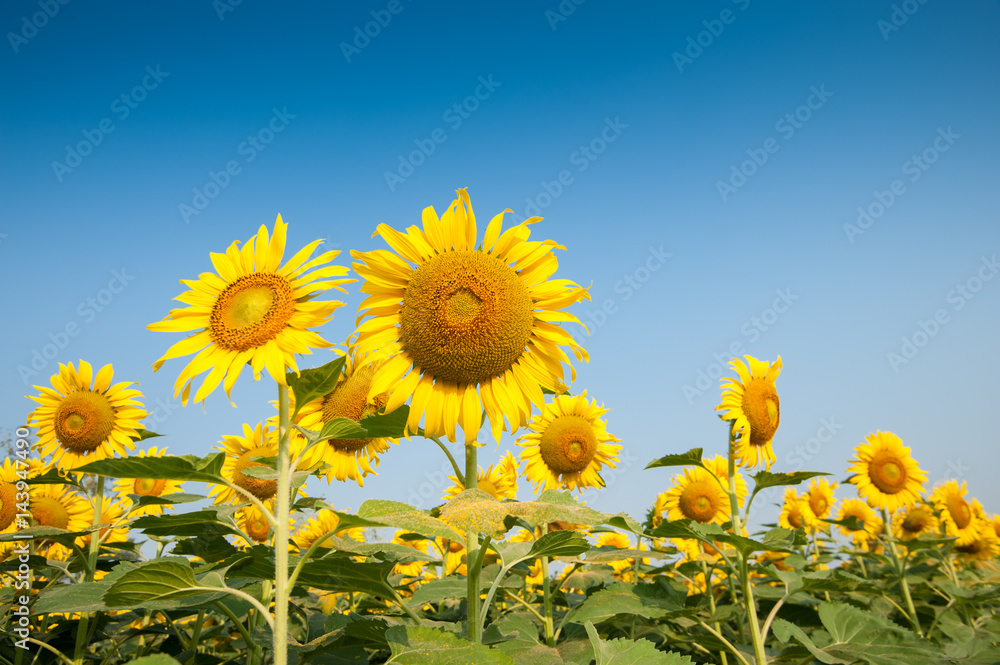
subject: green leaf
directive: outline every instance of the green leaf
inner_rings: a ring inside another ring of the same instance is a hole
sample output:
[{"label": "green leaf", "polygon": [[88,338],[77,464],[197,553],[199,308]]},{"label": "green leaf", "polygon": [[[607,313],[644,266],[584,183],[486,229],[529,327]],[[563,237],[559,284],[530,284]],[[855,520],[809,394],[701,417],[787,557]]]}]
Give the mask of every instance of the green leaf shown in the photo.
[{"label": "green leaf", "polygon": [[164,436],[164,435],[153,432],[147,429],[138,429],[137,432],[137,436],[131,438],[136,441],[141,441],[152,438],[160,437]]},{"label": "green leaf", "polygon": [[377,499],[371,499],[364,502],[358,511],[358,517],[380,526],[389,526],[407,530],[429,537],[440,537],[461,542],[464,538],[444,521],[430,516],[427,512],[404,503]]},{"label": "green leaf", "polygon": [[61,474],[58,468],[53,467],[47,470],[45,473],[35,477],[26,479],[25,482],[30,485],[55,484],[67,484],[79,488],[80,486],[76,479],[65,476]]},{"label": "green leaf", "polygon": [[12,531],[5,533],[0,533],[0,542],[12,542],[16,540],[27,540],[29,536],[33,540],[49,540],[63,545],[67,547],[73,547],[77,537],[93,532],[98,529],[91,527],[78,531],[70,532],[59,528],[44,526],[36,526],[18,531]]},{"label": "green leaf", "polygon": [[588,621],[599,623],[618,615],[635,615],[650,619],[658,619],[670,614],[681,612],[685,609],[686,593],[673,587],[664,579],[653,584],[638,584],[617,583],[593,593],[582,603],[572,610],[566,618],[566,622],[583,623]]},{"label": "green leaf", "polygon": [[173,515],[149,515],[138,518],[132,524],[132,528],[142,530],[145,534],[155,536],[201,536],[206,537],[214,534],[225,533],[239,536],[240,532],[232,516],[235,511],[235,507],[220,507],[216,508],[205,508],[199,511]]},{"label": "green leaf", "polygon": [[286,373],[286,382],[294,395],[296,412],[309,402],[315,399],[326,395],[334,389],[343,373],[345,362],[345,356],[338,356],[337,358],[317,368],[303,370],[298,374],[291,372]]},{"label": "green leaf", "polygon": [[661,467],[692,466],[696,466],[703,467],[703,448],[693,448],[683,454],[671,454],[652,461],[644,469],[649,469]]},{"label": "green leaf", "polygon": [[767,544],[745,537],[732,534],[723,530],[718,524],[712,523],[701,524],[688,519],[672,521],[665,521],[650,532],[651,536],[658,538],[680,538],[697,539],[709,544],[716,543],[722,543],[730,545],[746,556],[758,551],[785,551],[788,540],[785,529],[775,529],[770,532],[771,541]]},{"label": "green leaf", "polygon": [[129,662],[128,665],[181,665],[178,661],[171,657],[164,654],[155,654],[157,655],[146,656]]},{"label": "green leaf", "polygon": [[91,462],[75,470],[79,473],[91,473],[97,475],[129,479],[133,478],[179,480],[199,482],[219,483],[222,478],[220,474],[225,453],[217,452],[202,458],[191,456],[137,457],[107,459]]},{"label": "green leaf", "polygon": [[117,579],[103,595],[104,603],[110,607],[136,606],[154,601],[182,598],[197,595],[204,595],[207,591],[195,579],[194,573],[189,563],[175,560],[154,560],[130,570]]},{"label": "green leaf", "polygon": [[586,622],[585,627],[592,643],[596,660],[596,665],[693,665],[692,661],[686,656],[671,652],[664,652],[657,650],[652,642],[645,640],[634,641],[622,638],[606,641],[601,639],[592,623]]},{"label": "green leaf", "polygon": [[406,626],[394,626],[386,631],[385,635],[392,653],[386,662],[401,665],[515,665],[515,661],[502,652],[469,642],[442,628],[436,629]]},{"label": "green leaf", "polygon": [[338,417],[324,423],[322,428],[315,438],[316,441],[323,441],[329,439],[358,439],[369,438],[366,431],[357,422],[345,417]]},{"label": "green leaf", "polygon": [[405,428],[409,414],[409,405],[403,405],[392,412],[385,414],[375,414],[362,419],[359,424],[366,434],[356,438],[399,438],[404,436]]},{"label": "green leaf", "polygon": [[564,530],[546,533],[533,543],[528,554],[532,557],[549,556],[547,557],[575,556],[586,552],[590,549],[590,545],[584,536],[577,532]]},{"label": "green leaf", "polygon": [[498,651],[506,654],[516,663],[522,663],[534,665],[564,665],[564,661],[556,649],[541,644],[539,638],[539,629],[530,617],[525,614],[507,614],[490,627],[496,627],[503,635],[504,639],[494,647]]},{"label": "green leaf", "polygon": [[170,505],[196,502],[207,498],[206,496],[182,492],[178,492],[159,496],[130,494],[134,508],[139,508],[154,505]]},{"label": "green leaf", "polygon": [[363,592],[378,596],[392,596],[392,588],[388,581],[388,576],[395,564],[391,562],[369,563],[358,563],[347,557],[326,557],[307,562],[303,567],[298,578],[298,584],[324,590],[338,592]]},{"label": "green leaf", "polygon": [[793,486],[798,485],[807,480],[819,476],[827,476],[833,474],[822,472],[816,472],[800,471],[789,473],[774,473],[766,471],[760,471],[750,476],[755,480],[755,485],[750,501],[761,491],[767,488],[779,486]]}]

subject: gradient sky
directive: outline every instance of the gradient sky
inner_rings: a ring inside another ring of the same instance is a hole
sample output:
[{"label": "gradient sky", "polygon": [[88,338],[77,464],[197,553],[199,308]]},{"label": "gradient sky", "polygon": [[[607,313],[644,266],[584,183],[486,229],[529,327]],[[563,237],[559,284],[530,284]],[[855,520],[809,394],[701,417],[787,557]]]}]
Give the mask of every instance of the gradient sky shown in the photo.
[{"label": "gradient sky", "polygon": [[[292,248],[319,238],[344,252],[385,247],[372,233],[382,221],[400,229],[418,222],[425,205],[441,210],[466,186],[481,220],[505,209],[546,217],[532,232],[565,245],[557,275],[590,286],[593,300],[572,310],[590,325],[590,363],[580,366],[575,391],[585,390],[609,407],[608,429],[624,441],[623,464],[605,475],[608,489],[586,494],[589,506],[641,517],[672,476],[668,469],[641,470],[650,459],[696,447],[723,454],[726,431],[715,415],[720,367],[732,350],[785,363],[778,384],[782,408],[774,471],[824,470],[843,480],[854,447],[876,429],[898,433],[934,483],[955,476],[992,512],[1000,509],[1000,486],[995,482],[997,375],[1000,232],[997,216],[1000,97],[1000,8],[992,2],[646,2],[317,3],[211,2],[100,3],[9,0],[0,10],[5,43],[0,49],[0,152],[2,309],[0,427],[13,431],[29,414],[31,384],[46,384],[58,362],[114,363],[116,379],[140,382],[160,444],[176,454],[207,454],[221,437],[269,415],[274,383],[241,377],[231,408],[221,389],[196,408],[171,399],[173,382],[186,361],[174,360],[154,375],[150,365],[180,336],[147,331],[145,326],[166,316],[183,280],[212,269],[208,257],[284,215]],[[368,497],[388,498],[431,507],[443,491],[443,457],[433,444],[415,439],[393,448],[366,486],[310,484],[339,509],[355,509]],[[352,332],[360,285],[351,284],[345,306],[321,333],[340,342]],[[512,439],[479,452],[483,464],[495,462]],[[333,357],[327,350],[299,363],[317,366]]]}]

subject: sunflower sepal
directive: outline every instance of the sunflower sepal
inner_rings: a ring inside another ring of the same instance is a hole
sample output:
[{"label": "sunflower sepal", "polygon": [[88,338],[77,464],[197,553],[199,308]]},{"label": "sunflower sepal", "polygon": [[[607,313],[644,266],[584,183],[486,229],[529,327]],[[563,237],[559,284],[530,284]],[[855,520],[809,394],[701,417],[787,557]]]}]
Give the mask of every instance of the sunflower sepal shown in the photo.
[{"label": "sunflower sepal", "polygon": [[298,373],[294,372],[287,372],[285,376],[286,381],[294,396],[294,411],[290,416],[294,419],[300,408],[316,398],[321,397],[332,391],[335,387],[343,374],[346,361],[345,355],[339,357],[319,367],[302,370]]}]

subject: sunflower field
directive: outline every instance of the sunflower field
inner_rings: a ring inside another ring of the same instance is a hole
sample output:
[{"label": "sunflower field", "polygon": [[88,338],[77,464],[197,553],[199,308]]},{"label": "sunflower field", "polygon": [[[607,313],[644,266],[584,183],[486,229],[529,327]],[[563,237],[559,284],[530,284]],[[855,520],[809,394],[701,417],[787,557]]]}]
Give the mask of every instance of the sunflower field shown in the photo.
[{"label": "sunflower field", "polygon": [[[557,275],[556,241],[530,239],[535,217],[504,229],[505,210],[480,229],[465,189],[442,213],[424,208],[420,224],[401,231],[382,223],[375,230],[387,248],[350,254],[350,267],[315,242],[286,249],[287,226],[281,219],[208,259],[161,321],[147,325],[170,343],[152,368],[176,373],[175,393],[185,405],[201,403],[220,387],[228,398],[239,379],[276,383],[276,402],[243,406],[243,431],[210,433],[218,447],[202,456],[168,454],[169,432],[150,432],[143,394],[132,380],[84,360],[60,366],[47,384],[34,386],[26,426],[16,431],[0,474],[0,664],[244,664],[683,665],[998,663],[1000,659],[1000,523],[957,480],[933,486],[900,437],[889,431],[872,432],[840,469],[784,472],[778,467],[781,359],[733,358],[718,393],[719,446],[663,451],[646,466],[662,483],[646,515],[607,514],[579,500],[582,491],[605,486],[602,473],[617,466],[622,447],[597,386],[575,386],[575,366],[589,356],[563,324],[582,324],[567,308],[591,297],[586,288]],[[362,483],[398,445],[438,451],[452,468],[451,484],[432,510],[370,496],[355,512],[336,510],[338,483]],[[335,296],[356,280],[364,296],[350,338],[336,346],[315,332],[343,305]],[[763,528],[747,528],[761,490],[785,488],[781,510],[764,509]],[[326,481],[330,491],[313,497],[304,490],[310,476]],[[515,436],[516,450],[498,450],[503,432]],[[519,483],[530,488],[534,500],[516,500]],[[307,362],[320,349],[330,362]]]}]

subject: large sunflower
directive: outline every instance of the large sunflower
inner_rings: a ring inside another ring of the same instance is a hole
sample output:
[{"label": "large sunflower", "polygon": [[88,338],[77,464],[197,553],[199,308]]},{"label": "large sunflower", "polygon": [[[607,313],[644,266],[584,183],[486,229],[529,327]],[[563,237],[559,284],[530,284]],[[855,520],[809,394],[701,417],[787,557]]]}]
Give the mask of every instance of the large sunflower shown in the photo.
[{"label": "large sunflower", "polygon": [[147,415],[138,399],[142,397],[141,391],[130,388],[133,382],[120,382],[112,385],[113,367],[109,364],[100,369],[95,376],[90,364],[81,359],[78,371],[72,363],[59,365],[59,372],[51,377],[51,388],[32,386],[42,393],[38,396],[27,396],[40,405],[30,414],[28,424],[39,428],[35,446],[44,458],[51,454],[53,463],[61,470],[68,471],[92,461],[109,458],[117,454],[123,456],[136,447],[133,438],[138,438],[137,430],[145,428],[139,421]]},{"label": "large sunflower", "polygon": [[900,540],[911,540],[925,534],[936,534],[939,527],[939,521],[935,515],[931,506],[923,503],[918,503],[914,506],[896,511],[892,518],[892,527],[893,535]]},{"label": "large sunflower", "polygon": [[934,490],[931,499],[939,513],[946,535],[957,539],[956,545],[960,546],[970,543],[977,535],[976,518],[985,518],[985,514],[979,501],[975,499],[966,500],[967,489],[964,480],[960,486],[957,481],[952,480]]},{"label": "large sunflower", "polygon": [[[93,524],[93,507],[87,499],[67,485],[57,484],[34,485],[30,492],[30,510],[34,526],[48,526],[72,532],[85,530]],[[38,549],[49,558],[64,558],[73,551],[60,544],[43,540]]]},{"label": "large sunflower", "polygon": [[737,436],[734,446],[739,465],[753,468],[764,464],[768,470],[775,459],[772,442],[780,421],[780,401],[774,384],[781,371],[782,363],[780,356],[772,363],[761,361],[746,354],[746,363],[735,357],[729,364],[738,374],[739,379],[727,378],[721,380],[722,400],[715,410],[724,412],[722,418],[734,421],[732,426]]},{"label": "large sunflower", "polygon": [[[165,495],[180,492],[184,481],[173,480],[153,479],[136,479],[121,479],[115,481],[114,490],[118,499],[122,501],[128,501],[130,495],[159,497]],[[129,511],[131,517],[135,518],[146,515],[162,515],[165,505],[159,504],[152,504]],[[142,458],[163,458],[166,453],[166,448],[158,448],[154,446],[147,451],[139,451],[136,456]],[[173,509],[170,504],[165,507]]]},{"label": "large sunflower", "polygon": [[[277,490],[277,481],[253,477],[243,473],[245,468],[266,466],[258,458],[272,458],[277,456],[278,440],[278,430],[263,422],[252,429],[248,424],[243,424],[243,435],[224,435],[222,442],[224,446],[215,448],[226,453],[222,469],[222,476],[269,506],[273,505]],[[248,499],[241,493],[226,485],[209,484],[209,492],[216,504],[234,504],[249,503]],[[301,486],[297,493],[304,495],[304,490]],[[296,454],[296,448],[292,446],[292,456]]]},{"label": "large sunflower", "polygon": [[858,494],[874,508],[892,511],[912,506],[918,501],[927,477],[910,454],[910,449],[902,445],[901,439],[892,432],[878,432],[866,436],[866,442],[856,448],[856,459],[852,459],[848,471],[854,474],[849,480],[858,487]]},{"label": "large sunflower", "polygon": [[[728,476],[728,458],[721,455],[717,455],[713,458],[703,458],[702,463],[704,467],[719,478],[724,488],[729,489]],[[747,492],[747,486],[744,478],[737,468],[735,475],[736,483],[737,504],[739,508],[743,508]]]},{"label": "large sunflower", "polygon": [[853,516],[859,524],[858,529],[852,529],[844,525],[839,526],[840,531],[846,536],[850,537],[855,545],[864,551],[869,550],[870,542],[876,539],[883,527],[882,521],[867,503],[858,499],[846,499],[842,503],[836,520],[841,521]]},{"label": "large sunflower", "polygon": [[681,473],[675,476],[672,480],[674,486],[663,493],[663,503],[668,521],[688,519],[701,523],[724,523],[730,519],[730,497],[723,489],[717,477],[709,471],[700,467],[685,467]]},{"label": "large sunflower", "polygon": [[[479,468],[477,476],[477,488],[486,492],[498,500],[515,499],[517,490],[518,464],[511,452],[507,452],[500,462],[485,469]],[[453,485],[446,490],[443,499],[449,500],[466,489],[464,485],[453,475],[448,478],[453,481]]]},{"label": "large sunflower", "polygon": [[587,360],[586,352],[557,322],[579,322],[575,316],[561,310],[590,296],[585,289],[568,280],[550,280],[558,265],[553,250],[564,248],[551,241],[529,241],[529,224],[540,220],[534,217],[501,233],[504,211],[493,218],[478,249],[476,221],[467,192],[463,189],[440,219],[432,207],[423,210],[423,229],[411,225],[404,234],[382,223],[376,230],[394,251],[352,252],[354,270],[365,279],[361,319],[371,317],[359,327],[358,349],[363,353],[378,352],[392,358],[380,368],[369,394],[391,393],[386,409],[390,413],[412,396],[407,431],[416,432],[422,418],[426,434],[456,440],[456,425],[461,424],[467,442],[475,442],[485,411],[497,442],[506,417],[511,433],[526,423],[534,405],[543,408],[543,387],[558,393],[565,391],[563,363],[570,363],[561,346],[570,346],[579,361]]},{"label": "large sunflower", "polygon": [[327,348],[333,346],[308,329],[325,324],[343,303],[336,301],[318,301],[311,299],[332,287],[346,293],[341,285],[353,281],[345,278],[347,267],[328,265],[340,252],[333,250],[309,259],[321,241],[317,240],[304,247],[282,266],[287,226],[279,215],[270,239],[265,225],[240,250],[235,240],[224,254],[211,253],[211,261],[217,273],[204,272],[195,280],[180,280],[191,289],[174,298],[190,306],[172,310],[164,320],[147,326],[150,330],[169,332],[197,332],[173,345],[152,367],[157,371],[167,359],[196,354],[175,381],[175,397],[183,390],[182,403],[186,404],[194,377],[210,369],[195,395],[194,402],[202,401],[222,382],[228,397],[245,364],[250,363],[256,381],[264,368],[278,384],[285,385],[285,366],[297,371],[295,353],[311,354],[313,348]]},{"label": "large sunflower", "polygon": [[524,448],[519,455],[519,462],[525,462],[524,476],[535,485],[535,490],[557,488],[582,491],[587,487],[603,487],[605,483],[599,473],[605,465],[614,469],[622,446],[611,444],[620,440],[606,431],[606,423],[600,418],[610,410],[593,400],[588,402],[586,390],[579,396],[560,395],[553,398],[552,402],[543,406],[541,414],[533,417],[528,427],[531,431],[518,438],[517,445]]},{"label": "large sunflower", "polygon": [[[345,371],[332,391],[303,405],[297,417],[297,424],[306,429],[320,431],[324,423],[338,417],[344,417],[356,421],[375,413],[385,406],[387,395],[383,393],[369,397],[369,390],[378,368],[384,362],[364,363],[352,349],[345,359]],[[322,463],[326,464],[325,474],[328,482],[335,478],[340,481],[353,480],[363,487],[363,479],[369,474],[376,474],[375,469],[379,463],[379,455],[389,449],[389,442],[396,443],[396,439],[373,438],[369,439],[331,439],[313,446],[306,451],[302,458],[301,467],[309,468]],[[302,437],[297,431],[293,430],[293,437]]]},{"label": "large sunflower", "polygon": [[818,519],[826,519],[831,512],[836,500],[834,496],[834,491],[838,486],[837,482],[830,482],[824,478],[813,478],[807,491],[806,496],[811,510],[814,516]]}]

